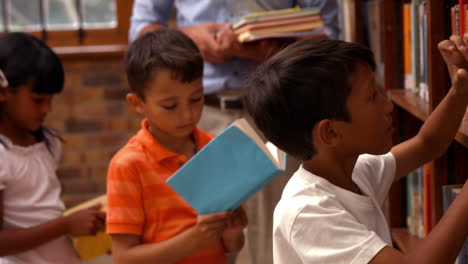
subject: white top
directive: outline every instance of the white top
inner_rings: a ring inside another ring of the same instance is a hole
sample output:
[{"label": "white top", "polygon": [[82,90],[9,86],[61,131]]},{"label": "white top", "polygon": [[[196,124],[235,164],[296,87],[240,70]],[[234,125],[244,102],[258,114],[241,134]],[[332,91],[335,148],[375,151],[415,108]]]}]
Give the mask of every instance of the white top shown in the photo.
[{"label": "white top", "polygon": [[[11,141],[4,136],[0,135],[0,141],[7,145],[0,144],[0,189],[3,193],[3,230],[29,228],[62,216],[64,206],[60,198],[61,189],[59,181],[55,173],[61,153],[61,143],[59,139],[45,132],[49,142],[51,152],[44,141],[27,147],[13,145]],[[0,258],[0,264],[21,263],[33,263],[37,264],[48,263],[80,263],[79,257],[74,250],[69,237],[63,236],[58,238],[33,249],[19,254]]]},{"label": "white top", "polygon": [[387,222],[382,210],[382,206],[393,181],[396,167],[394,156],[390,153],[382,156],[363,155],[359,157],[353,172],[353,181],[357,184],[364,196],[348,191],[330,183],[326,180],[309,172],[301,167],[290,179],[283,192],[281,199],[275,208],[273,230],[273,248],[275,264],[310,264],[314,263],[327,264],[349,264],[368,263],[384,246],[392,246],[391,236]]}]

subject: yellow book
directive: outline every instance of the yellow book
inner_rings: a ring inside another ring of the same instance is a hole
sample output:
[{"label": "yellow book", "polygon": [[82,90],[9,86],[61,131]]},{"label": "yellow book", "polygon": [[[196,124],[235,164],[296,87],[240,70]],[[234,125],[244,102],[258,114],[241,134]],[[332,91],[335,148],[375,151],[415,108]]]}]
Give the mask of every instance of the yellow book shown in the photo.
[{"label": "yellow book", "polygon": [[[111,241],[111,237],[103,231],[99,231],[95,236],[85,236],[75,237],[73,241],[75,249],[79,255],[82,260],[86,261],[105,254],[110,254],[112,246]],[[102,204],[101,210],[106,211],[107,206],[107,202],[106,195],[104,194],[95,198],[84,202],[64,212],[64,215],[67,215],[81,209],[89,208],[97,204]]]}]

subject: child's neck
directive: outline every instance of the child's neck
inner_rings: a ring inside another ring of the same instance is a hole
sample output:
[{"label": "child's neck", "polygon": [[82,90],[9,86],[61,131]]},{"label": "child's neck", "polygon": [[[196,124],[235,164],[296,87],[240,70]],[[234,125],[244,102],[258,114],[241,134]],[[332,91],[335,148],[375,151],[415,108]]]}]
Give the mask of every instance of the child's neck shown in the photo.
[{"label": "child's neck", "polygon": [[320,177],[325,179],[335,185],[339,187],[358,194],[362,194],[360,190],[357,186],[352,180],[352,173],[357,160],[358,156],[345,157],[340,157],[328,155],[319,155],[318,153],[311,159],[303,162],[303,168],[312,173]]},{"label": "child's neck", "polygon": [[0,134],[1,134],[7,137],[14,145],[23,146],[29,146],[38,142],[36,138],[31,132],[31,131],[19,127],[5,117],[0,117]]},{"label": "child's neck", "polygon": [[148,130],[155,139],[162,145],[169,150],[180,155],[184,155],[189,159],[196,153],[197,147],[194,139],[191,133],[185,137],[176,137],[160,131],[157,129],[153,129],[150,124]]}]

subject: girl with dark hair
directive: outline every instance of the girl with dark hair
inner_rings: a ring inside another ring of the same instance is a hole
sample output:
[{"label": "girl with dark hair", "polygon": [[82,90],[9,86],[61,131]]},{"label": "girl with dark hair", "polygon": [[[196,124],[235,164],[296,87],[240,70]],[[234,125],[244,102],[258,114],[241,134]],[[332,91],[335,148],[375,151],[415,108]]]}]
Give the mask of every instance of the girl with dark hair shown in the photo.
[{"label": "girl with dark hair", "polygon": [[61,154],[61,141],[57,134],[42,125],[51,109],[52,98],[63,90],[64,72],[59,58],[45,43],[31,35],[20,33],[9,33],[0,36],[0,264],[21,263],[80,263],[79,258],[73,248],[67,235],[88,235],[94,233],[103,226],[104,213],[100,212],[98,206],[82,210],[67,216],[62,216],[64,206],[60,198],[60,183],[55,173]]}]

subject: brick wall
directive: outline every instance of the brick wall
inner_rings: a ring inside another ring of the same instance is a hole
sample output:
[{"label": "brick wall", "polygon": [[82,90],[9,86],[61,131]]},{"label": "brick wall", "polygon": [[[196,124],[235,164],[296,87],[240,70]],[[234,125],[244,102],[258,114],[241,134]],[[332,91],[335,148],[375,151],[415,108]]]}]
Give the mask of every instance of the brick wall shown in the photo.
[{"label": "brick wall", "polygon": [[126,103],[125,96],[128,88],[123,67],[122,56],[117,56],[93,58],[86,56],[81,59],[74,58],[62,60],[65,68],[65,87],[63,92],[54,98],[53,110],[48,116],[46,125],[58,131],[65,141],[63,145],[63,158],[58,174],[62,187],[63,200],[68,207],[98,195],[105,193],[106,185],[106,172],[108,163],[115,152],[139,129],[141,117],[136,114]]}]

